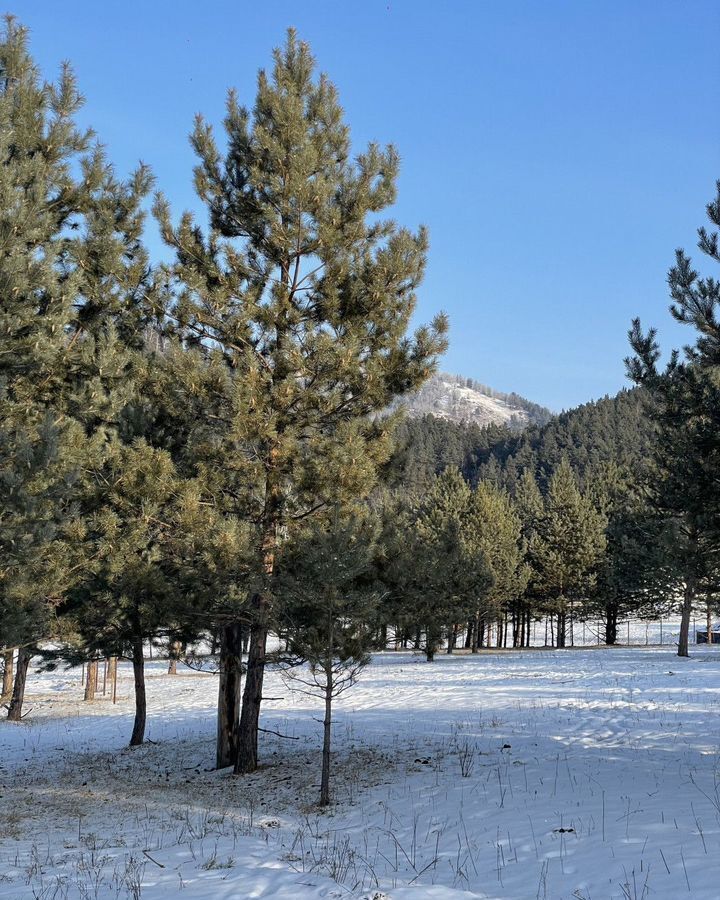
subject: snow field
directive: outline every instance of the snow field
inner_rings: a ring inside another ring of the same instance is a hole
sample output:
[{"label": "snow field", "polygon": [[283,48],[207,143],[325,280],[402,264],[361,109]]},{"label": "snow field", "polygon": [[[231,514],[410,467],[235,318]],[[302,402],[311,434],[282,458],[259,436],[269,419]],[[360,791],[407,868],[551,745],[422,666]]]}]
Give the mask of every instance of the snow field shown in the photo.
[{"label": "snow field", "polygon": [[262,769],[241,779],[213,770],[216,678],[181,668],[178,677],[165,676],[165,662],[149,663],[149,744],[131,751],[125,747],[132,724],[130,668],[121,665],[117,706],[105,699],[83,704],[79,670],[30,675],[26,719],[19,727],[0,723],[0,898],[57,900],[247,898],[387,897],[393,900],[454,900],[466,896],[497,900],[675,900],[720,898],[720,771],[718,767],[720,648],[694,648],[690,660],[677,659],[671,647],[530,651],[439,657],[432,665],[407,652],[380,654],[336,705],[333,807],[321,814],[315,804],[320,784],[321,703],[291,690],[274,671],[268,674],[262,727],[288,736],[262,733]]}]

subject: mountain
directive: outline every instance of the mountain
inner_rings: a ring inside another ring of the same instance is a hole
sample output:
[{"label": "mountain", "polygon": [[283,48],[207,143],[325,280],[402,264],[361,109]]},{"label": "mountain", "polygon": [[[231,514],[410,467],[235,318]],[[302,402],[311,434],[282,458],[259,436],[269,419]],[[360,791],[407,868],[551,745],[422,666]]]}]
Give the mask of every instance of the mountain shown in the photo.
[{"label": "mountain", "polygon": [[[653,426],[646,414],[642,391],[636,388],[622,391],[617,395],[590,402],[552,417],[544,424],[530,424],[520,432],[501,422],[483,426],[429,413],[410,416],[400,423],[395,434],[396,448],[386,468],[385,482],[392,488],[420,492],[427,489],[433,478],[447,468],[458,468],[470,483],[485,479],[502,484],[512,491],[524,469],[531,469],[543,490],[561,458],[566,457],[584,487],[606,467],[616,466],[631,472],[638,472],[652,455],[654,435]],[[441,379],[454,376],[437,376]]]},{"label": "mountain", "polygon": [[549,422],[553,415],[551,411],[514,393],[502,393],[470,378],[446,373],[439,373],[428,380],[419,391],[398,401],[394,408],[403,407],[411,417],[417,418],[428,414],[457,423],[478,425],[482,427],[490,425],[502,425],[518,433],[531,424],[541,426]]},{"label": "mountain", "polygon": [[[511,490],[523,469],[531,469],[543,489],[564,456],[583,485],[606,466],[615,466],[637,474],[652,456],[655,437],[654,427],[646,412],[646,398],[641,388],[623,389],[615,396],[588,402],[554,417],[546,425],[529,427],[520,434],[507,435],[494,442],[484,459],[481,453],[474,456],[482,462],[477,470],[469,472],[470,479],[499,477]],[[486,438],[481,444],[483,452],[488,442]]]}]

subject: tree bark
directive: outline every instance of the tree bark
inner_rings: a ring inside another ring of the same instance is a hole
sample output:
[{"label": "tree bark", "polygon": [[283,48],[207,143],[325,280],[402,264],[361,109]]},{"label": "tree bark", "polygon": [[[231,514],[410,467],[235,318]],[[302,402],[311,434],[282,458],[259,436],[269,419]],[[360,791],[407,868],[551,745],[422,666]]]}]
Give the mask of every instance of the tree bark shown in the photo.
[{"label": "tree bark", "polygon": [[93,659],[87,662],[84,697],[84,701],[90,702],[94,701],[98,683],[98,659]]},{"label": "tree bark", "polygon": [[265,455],[266,476],[263,527],[260,547],[265,584],[252,598],[253,618],[249,643],[246,675],[238,733],[238,750],[233,774],[247,774],[257,770],[258,758],[259,716],[261,707],[271,598],[269,589],[274,570],[278,528],[282,514],[282,488],[277,470],[280,453],[278,444],[270,444]]},{"label": "tree bark", "polygon": [[466,632],[464,646],[465,649],[471,649],[473,645],[475,620],[471,619],[467,621]]},{"label": "tree bark", "polygon": [[168,675],[177,675],[177,662],[182,652],[183,648],[181,641],[173,641],[170,647],[168,670]]},{"label": "tree bark", "polygon": [[607,603],[605,607],[605,645],[615,645],[617,641],[617,623],[618,611],[617,604],[613,603]]},{"label": "tree bark", "polygon": [[0,697],[3,701],[10,699],[13,691],[14,673],[14,650],[10,649],[3,652],[4,662],[4,667],[2,687],[2,693]]},{"label": "tree bark", "polygon": [[681,623],[678,647],[678,657],[689,657],[689,628],[693,602],[695,595],[695,580],[691,576],[686,582],[681,613]]},{"label": "tree bark", "polygon": [[566,644],[566,614],[564,606],[564,601],[561,597],[561,608],[557,615],[557,629],[556,636],[557,634],[556,646],[559,648],[565,648]]},{"label": "tree bark", "polygon": [[426,630],[426,658],[427,662],[433,662],[437,649],[442,645],[442,638],[440,630],[433,625],[429,625]]},{"label": "tree bark", "polygon": [[332,673],[332,658],[325,664],[325,712],[323,724],[323,738],[320,806],[327,806],[330,801],[330,763],[331,741],[332,703],[332,696],[334,687]]},{"label": "tree bark", "polygon": [[706,617],[707,639],[707,644],[712,645],[713,640],[712,629],[712,625],[711,604],[708,598],[706,609]]},{"label": "tree bark", "polygon": [[472,631],[471,652],[476,655],[482,640],[482,637],[480,629],[480,612],[477,610],[472,626]]},{"label": "tree bark", "polygon": [[387,649],[388,639],[388,635],[387,624],[382,624],[379,629],[379,641],[381,648],[383,651]]},{"label": "tree bark", "polygon": [[224,625],[221,630],[220,637],[219,684],[218,693],[216,759],[216,768],[221,769],[235,764],[238,752],[238,737],[241,690],[243,629],[240,622],[235,621]]},{"label": "tree bark", "polygon": [[8,721],[19,722],[21,721],[27,675],[29,664],[31,657],[30,653],[23,648],[19,648],[17,658],[13,690],[7,717]]},{"label": "tree bark", "polygon": [[258,758],[259,715],[261,705],[268,630],[266,624],[266,601],[259,597],[254,604],[258,617],[252,627],[250,636],[245,684],[243,694],[238,736],[238,749],[234,769],[234,774],[247,774],[257,770]]},{"label": "tree bark", "polygon": [[144,663],[144,651],[142,637],[138,635],[132,639],[132,657],[134,681],[135,703],[135,715],[133,729],[130,741],[130,746],[140,746],[144,741],[147,711]]}]

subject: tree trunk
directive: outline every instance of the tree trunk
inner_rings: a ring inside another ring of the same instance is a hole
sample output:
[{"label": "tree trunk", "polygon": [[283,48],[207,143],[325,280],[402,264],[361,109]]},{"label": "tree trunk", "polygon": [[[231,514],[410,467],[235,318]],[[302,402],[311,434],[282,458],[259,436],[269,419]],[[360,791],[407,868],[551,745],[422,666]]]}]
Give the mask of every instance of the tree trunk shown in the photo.
[{"label": "tree trunk", "polygon": [[257,597],[254,602],[257,618],[251,629],[245,684],[243,695],[238,737],[238,749],[234,769],[234,774],[247,774],[255,771],[258,763],[258,749],[259,717],[261,704],[268,629],[265,623],[266,603],[264,599]]},{"label": "tree trunk", "polygon": [[458,624],[454,624],[449,627],[448,634],[448,641],[447,654],[453,654],[456,644],[457,640],[458,628]]},{"label": "tree trunk", "polygon": [[31,656],[29,652],[23,648],[19,648],[18,652],[13,690],[7,717],[8,721],[19,722],[22,717],[22,710],[28,669]]},{"label": "tree trunk", "polygon": [[561,599],[560,610],[557,615],[557,635],[556,646],[559,648],[565,648],[566,644],[566,614],[564,606],[564,600]]},{"label": "tree trunk", "polygon": [[87,664],[85,685],[84,700],[90,702],[94,701],[98,683],[98,659],[92,659]]},{"label": "tree trunk", "polygon": [[687,580],[684,593],[681,615],[681,623],[678,647],[678,657],[689,657],[689,628],[693,602],[695,595],[695,581],[692,577]]},{"label": "tree trunk", "polygon": [[177,675],[177,661],[182,652],[182,643],[179,641],[173,641],[170,648],[168,671],[168,675]]},{"label": "tree trunk", "polygon": [[480,612],[477,611],[471,627],[472,631],[471,650],[472,654],[477,654],[478,652],[482,637],[480,630]]},{"label": "tree trunk", "polygon": [[132,656],[135,698],[135,715],[133,729],[130,741],[130,746],[138,746],[144,742],[147,709],[146,699],[143,642],[141,636],[135,636],[132,643]]},{"label": "tree trunk", "polygon": [[4,667],[2,687],[2,691],[0,699],[4,701],[10,699],[12,695],[14,678],[14,650],[10,649],[3,652],[4,662]]},{"label": "tree trunk", "polygon": [[242,645],[244,629],[238,621],[224,625],[220,634],[220,661],[217,718],[216,769],[221,769],[235,764],[238,752],[238,734],[241,693],[242,655]]},{"label": "tree trunk", "polygon": [[707,643],[711,646],[713,641],[712,628],[712,623],[711,606],[710,601],[708,598],[706,609],[706,616],[707,638]]},{"label": "tree trunk", "polygon": [[250,633],[246,674],[238,733],[238,750],[233,774],[247,774],[257,770],[258,756],[259,718],[261,705],[268,631],[268,622],[271,605],[269,589],[274,570],[278,526],[280,522],[282,506],[281,485],[276,471],[279,454],[279,450],[276,444],[268,447],[265,460],[266,468],[265,507],[261,546],[262,563],[265,582],[261,590],[255,593],[252,598],[253,621]]},{"label": "tree trunk", "polygon": [[606,603],[605,608],[605,644],[611,646],[616,644],[617,640],[617,626],[618,608],[616,603]]},{"label": "tree trunk", "polygon": [[387,649],[388,639],[388,635],[387,626],[388,625],[384,624],[380,626],[379,633],[379,641],[381,648],[383,651]]},{"label": "tree trunk", "polygon": [[434,661],[435,654],[437,650],[442,644],[442,638],[441,631],[434,624],[427,626],[426,633],[426,659],[428,663]]},{"label": "tree trunk", "polygon": [[332,659],[325,665],[325,714],[323,724],[322,773],[321,777],[320,806],[327,806],[330,801],[330,762],[331,740],[332,700],[334,686],[332,668]]},{"label": "tree trunk", "polygon": [[464,649],[471,649],[473,645],[474,637],[475,623],[474,619],[470,619],[467,623],[465,639],[464,644]]}]

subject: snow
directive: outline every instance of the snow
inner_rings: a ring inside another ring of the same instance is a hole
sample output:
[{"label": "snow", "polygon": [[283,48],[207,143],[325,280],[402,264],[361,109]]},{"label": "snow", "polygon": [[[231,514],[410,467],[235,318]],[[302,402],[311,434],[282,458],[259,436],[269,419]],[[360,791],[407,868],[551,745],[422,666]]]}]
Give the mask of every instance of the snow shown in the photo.
[{"label": "snow", "polygon": [[165,662],[149,662],[149,744],[132,750],[126,748],[132,717],[130,667],[121,665],[117,706],[107,698],[83,704],[79,670],[30,675],[27,718],[19,725],[0,723],[0,898],[159,900],[163,898],[389,898],[393,900],[539,900],[716,899],[720,894],[720,772],[718,768],[720,649],[704,646],[680,660],[671,647],[515,651],[438,657],[432,665],[408,652],[379,654],[338,704],[334,729],[334,805],[324,814],[315,806],[319,789],[320,703],[289,689],[273,671],[266,682],[263,726],[295,739],[262,734],[262,769],[242,778],[213,770],[216,678],[179,667],[179,676],[167,677]]}]

